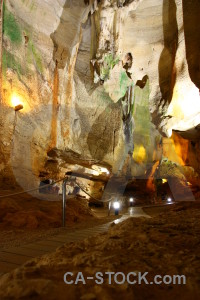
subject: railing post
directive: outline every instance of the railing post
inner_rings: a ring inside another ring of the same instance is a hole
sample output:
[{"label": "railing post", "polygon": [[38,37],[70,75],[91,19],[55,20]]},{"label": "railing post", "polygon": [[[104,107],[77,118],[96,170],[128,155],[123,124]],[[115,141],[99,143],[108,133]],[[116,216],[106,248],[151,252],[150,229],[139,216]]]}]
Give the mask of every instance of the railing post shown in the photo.
[{"label": "railing post", "polygon": [[65,227],[66,219],[66,185],[67,179],[65,179],[63,180],[62,189],[62,226]]}]

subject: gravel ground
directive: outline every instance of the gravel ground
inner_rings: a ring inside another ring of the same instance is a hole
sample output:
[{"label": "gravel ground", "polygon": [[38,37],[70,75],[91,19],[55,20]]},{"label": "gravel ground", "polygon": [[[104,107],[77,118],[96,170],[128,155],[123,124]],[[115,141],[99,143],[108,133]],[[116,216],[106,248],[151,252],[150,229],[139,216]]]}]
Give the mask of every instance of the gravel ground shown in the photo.
[{"label": "gravel ground", "polygon": [[[184,300],[199,299],[200,291],[199,281],[200,267],[200,245],[199,241],[200,231],[200,208],[199,204],[184,203],[178,205],[168,212],[162,213],[150,219],[142,218],[131,218],[120,224],[115,225],[113,224],[107,232],[85,240],[78,243],[71,243],[58,248],[55,252],[30,261],[24,265],[10,273],[5,275],[0,278],[0,300],[21,299],[27,299],[52,300],[56,299],[85,300],[135,299],[140,300],[166,300],[170,299],[175,300],[180,299]],[[148,282],[152,282],[155,275],[184,275],[186,278],[186,285],[158,284],[146,284],[142,281],[142,285],[136,284],[132,285],[127,283],[119,284],[114,283],[113,276],[110,284],[104,272],[122,272],[126,274],[130,272],[135,272],[136,276],[140,273],[148,272],[147,278]],[[77,284],[68,285],[64,283],[63,277],[66,272],[73,272],[74,276],[72,279],[75,280],[78,272],[82,272],[87,284],[82,281]],[[105,275],[103,283],[99,285],[93,280],[87,280],[87,276],[94,276],[96,272],[101,272]]]}]

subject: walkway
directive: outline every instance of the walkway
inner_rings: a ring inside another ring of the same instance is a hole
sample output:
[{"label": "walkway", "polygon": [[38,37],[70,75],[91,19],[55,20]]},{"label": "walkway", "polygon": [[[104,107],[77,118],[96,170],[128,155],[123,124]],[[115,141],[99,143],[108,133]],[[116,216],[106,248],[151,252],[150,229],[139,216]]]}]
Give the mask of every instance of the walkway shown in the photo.
[{"label": "walkway", "polygon": [[131,217],[142,217],[151,218],[150,216],[143,211],[142,207],[131,207],[128,209],[128,213],[129,213]]},{"label": "walkway", "polygon": [[[33,258],[38,257],[43,255],[55,251],[59,247],[67,243],[80,241],[84,239],[107,231],[112,222],[90,228],[79,230],[65,234],[59,234],[55,236],[52,236],[42,241],[40,241],[18,247],[6,249],[0,251],[0,275],[9,272],[23,264],[27,261]],[[127,213],[123,215],[113,222],[116,224],[122,222],[128,218],[133,217],[149,217],[142,209],[141,207],[130,207]]]}]

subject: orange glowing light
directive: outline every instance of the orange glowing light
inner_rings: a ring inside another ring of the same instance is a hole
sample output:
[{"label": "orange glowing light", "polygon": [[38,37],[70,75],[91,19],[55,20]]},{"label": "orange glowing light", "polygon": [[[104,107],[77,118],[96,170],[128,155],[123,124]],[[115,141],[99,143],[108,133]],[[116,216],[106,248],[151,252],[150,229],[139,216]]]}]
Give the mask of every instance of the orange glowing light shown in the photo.
[{"label": "orange glowing light", "polygon": [[20,96],[16,94],[13,94],[11,97],[11,104],[14,108],[16,112],[17,111],[23,109],[23,104],[22,100]]},{"label": "orange glowing light", "polygon": [[167,182],[167,179],[162,179],[162,182],[163,184]]},{"label": "orange glowing light", "polygon": [[14,107],[19,105],[22,104],[21,97],[19,95],[15,94],[14,93],[11,97],[11,103],[13,107],[14,105]]}]

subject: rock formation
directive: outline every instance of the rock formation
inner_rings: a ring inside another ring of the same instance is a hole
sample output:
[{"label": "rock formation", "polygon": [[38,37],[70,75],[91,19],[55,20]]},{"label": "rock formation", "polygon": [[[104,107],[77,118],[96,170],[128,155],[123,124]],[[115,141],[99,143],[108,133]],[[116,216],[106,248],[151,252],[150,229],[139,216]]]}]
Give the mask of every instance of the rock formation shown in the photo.
[{"label": "rock formation", "polygon": [[[199,78],[199,24],[198,20],[200,5],[198,1],[162,0],[103,0],[99,1],[69,0],[49,1],[34,0],[6,0],[4,5],[3,26],[2,82],[0,112],[0,186],[19,184],[24,188],[38,186],[39,178],[44,177],[60,178],[73,164],[90,169],[95,165],[108,168],[115,175],[145,176],[146,170],[163,157],[161,144],[163,136],[165,145],[174,139],[174,134],[170,140],[173,131],[178,131],[178,142],[184,138],[188,150],[187,154],[174,150],[182,163],[194,168],[198,173],[200,167],[198,158],[200,113]],[[164,147],[164,155],[170,160],[173,154]],[[13,107],[19,103],[23,104],[23,109],[15,112]]]}]

